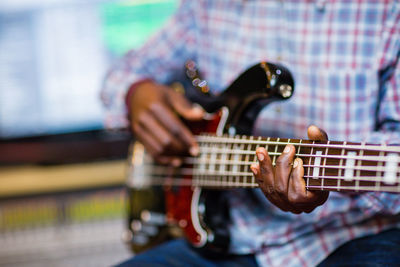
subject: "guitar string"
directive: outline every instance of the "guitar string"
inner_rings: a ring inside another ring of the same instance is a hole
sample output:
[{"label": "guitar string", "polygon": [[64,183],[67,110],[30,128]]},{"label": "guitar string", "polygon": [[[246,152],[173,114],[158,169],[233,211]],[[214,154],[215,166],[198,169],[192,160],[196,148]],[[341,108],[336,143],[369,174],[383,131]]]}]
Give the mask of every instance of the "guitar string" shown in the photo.
[{"label": "guitar string", "polygon": [[[257,183],[245,182],[244,181],[237,184],[227,181],[223,182],[216,180],[196,180],[181,178],[172,179],[170,178],[168,179],[156,177],[158,178],[151,177],[153,178],[149,181],[141,184],[133,185],[139,188],[149,186],[166,186],[197,187],[195,186],[205,187],[218,188],[222,187],[227,188],[255,188],[259,187]],[[400,184],[396,185],[391,185],[381,186],[377,191],[375,186],[363,185],[359,186],[347,185],[338,186],[324,185],[325,186],[317,185],[310,185],[306,186],[306,189],[317,190],[315,189],[324,190],[331,190],[336,191],[340,190],[363,191],[391,192],[400,192]]]},{"label": "guitar string", "polygon": [[[335,159],[354,159],[360,161],[366,161],[379,163],[380,162],[387,163],[392,162],[396,162],[400,163],[400,161],[387,160],[383,161],[378,160],[374,160],[367,157],[353,157],[349,156],[351,157],[335,157]],[[208,164],[211,162],[203,159],[199,159],[190,157],[184,157],[183,159],[183,163],[188,164],[202,164],[200,163]],[[212,162],[212,163],[216,163],[223,164],[230,163],[240,165],[245,165],[253,162],[247,161],[239,161],[225,160],[217,159],[213,161]],[[299,157],[304,159],[309,158],[330,158],[323,155],[313,155],[299,154],[295,154],[296,157]],[[270,156],[278,156],[281,154],[277,153],[269,153]],[[368,165],[362,165],[365,166],[370,166]],[[381,167],[384,168],[384,166]]]},{"label": "guitar string", "polygon": [[[214,177],[218,178],[226,176],[237,178],[243,178],[243,179],[252,177],[254,175],[251,173],[247,173],[217,172],[205,172],[197,173],[189,172],[185,173],[185,172],[174,173],[174,175],[183,175],[181,176],[177,176],[179,180],[179,177],[191,176],[192,175],[195,177],[192,179],[197,179],[195,176],[200,175],[205,178],[210,178]],[[358,181],[367,182],[385,182],[385,179],[379,179],[385,176],[356,176],[350,181],[347,178],[329,175],[317,175],[319,176],[304,175],[303,178],[323,179],[338,180],[344,180],[350,182]],[[160,176],[165,177],[169,177],[163,172],[155,172],[155,171],[146,176],[155,177]],[[176,176],[173,176],[174,180]],[[213,180],[211,179],[205,179],[208,180]],[[236,183],[240,183],[240,181]],[[231,182],[234,183],[236,182]]]},{"label": "guitar string", "polygon": [[[275,141],[243,139],[239,137],[235,137],[241,139],[236,139],[232,137],[200,135],[195,137],[199,143],[215,143],[223,145],[227,143],[232,143],[239,144],[244,143],[244,144],[267,145],[284,145],[291,144],[295,146],[309,147],[326,148],[326,147],[331,148],[354,150],[380,151],[400,153],[400,146],[395,145],[391,145],[385,146],[373,144],[364,144],[366,145],[358,144],[346,144],[348,145],[329,143],[331,144],[317,143],[300,143],[290,142],[292,143]],[[384,147],[384,150],[381,149]]]},{"label": "guitar string", "polygon": [[[359,187],[353,186],[342,186],[341,185],[340,190],[360,191],[368,191],[385,192],[389,192],[396,193],[400,192],[400,187],[398,186],[384,186],[377,190],[375,187],[376,186],[357,186]],[[335,186],[324,186],[324,189],[328,189],[335,190],[335,191],[339,188]],[[321,187],[319,186],[308,186],[305,188],[310,189],[321,189]]]},{"label": "guitar string", "polygon": [[[344,170],[348,169],[357,171],[358,170],[362,171],[375,172],[382,172],[386,171],[386,167],[384,166],[370,166],[366,165],[350,166],[328,165],[319,165],[307,164],[303,164],[303,167],[332,169],[340,171],[340,170]],[[191,161],[190,165],[191,164],[204,164],[215,165],[215,163],[218,163],[222,165],[222,164],[229,167],[237,165],[246,165],[250,166],[253,162],[254,161],[240,161],[224,160],[226,161],[218,160],[211,161],[205,160],[197,161]],[[150,161],[148,164],[150,165],[154,165],[154,163]],[[396,173],[396,174],[400,174],[400,168]],[[271,163],[274,167],[276,164]],[[160,167],[163,165],[159,165]],[[186,160],[185,163],[187,163]],[[389,162],[391,161],[386,161]],[[164,166],[167,167],[169,166]]]},{"label": "guitar string", "polygon": [[[322,155],[308,154],[295,154],[295,156],[304,158],[308,158],[308,157],[312,158],[321,157],[319,158],[345,159],[349,159],[369,161],[380,162],[378,161],[389,162],[394,162],[392,161],[385,160],[386,157],[377,156],[373,155],[360,156],[354,155],[356,156],[349,155],[351,156],[343,155],[345,156],[337,155],[326,155],[320,154]],[[212,152],[214,153],[218,153],[222,154],[223,153],[230,154],[255,155],[255,151],[245,150],[237,150],[239,149],[234,150],[225,148],[219,148],[215,149],[200,147],[200,152],[208,153]],[[271,156],[279,156],[280,154],[281,153],[269,152],[267,153]],[[196,158],[190,157],[185,157],[184,159],[194,159]],[[396,153],[399,153],[399,159],[400,157],[400,151]],[[186,163],[190,163],[192,162],[188,162]]]},{"label": "guitar string", "polygon": [[[206,170],[196,170],[196,168],[178,168],[172,169],[172,167],[164,166],[152,166],[151,170],[152,171],[148,172],[149,176],[153,175],[158,175],[167,176],[166,173],[171,172],[175,175],[190,175],[194,176],[198,175],[205,176],[228,176],[233,177],[242,176],[251,177],[254,175],[250,172],[238,172],[228,171]],[[384,176],[382,175],[367,176],[367,175],[361,176],[363,175],[354,175],[351,181],[356,181],[356,180],[360,181],[381,182],[385,182]],[[319,176],[304,175],[303,178],[325,179],[344,180],[349,179],[344,177],[339,176],[327,175],[317,175]]]},{"label": "guitar string", "polygon": [[[358,166],[362,169],[356,167],[327,165],[323,166],[317,166],[309,164],[304,164],[303,167],[313,167],[337,169],[339,171],[343,169],[349,169],[367,171],[384,172],[386,167],[380,166]],[[224,138],[225,144],[221,144],[221,137],[206,137],[209,138],[215,138],[219,139],[216,145],[211,146],[210,142],[207,143],[214,154],[217,151],[231,152],[230,154],[241,152],[244,155],[254,155],[254,151],[243,150],[239,149],[226,149],[217,147],[225,145],[228,138]],[[383,162],[391,162],[386,160],[381,161],[380,159],[384,159],[386,157],[374,156],[348,156],[342,157],[338,155],[317,155],[320,157],[346,159],[364,160],[373,161],[378,163]],[[252,144],[257,145],[275,145],[275,151],[279,145],[286,145],[291,142],[279,142],[269,141],[260,142],[260,140],[253,140],[257,142],[247,142],[252,140],[240,140],[245,142],[227,142],[233,144],[241,144],[239,143],[250,145]],[[382,147],[374,146],[368,146],[362,145],[352,146],[346,145],[344,146],[327,144],[323,147],[331,147],[340,148],[348,150],[363,150],[359,148],[365,147],[365,150],[372,150]],[[196,158],[184,157],[184,163],[199,164],[214,164],[222,161],[215,159],[211,162],[207,160],[203,161]],[[329,179],[345,180],[341,177],[330,176],[304,176],[304,178]],[[386,182],[379,178],[385,177],[381,175],[373,177],[366,176],[365,179],[374,180],[370,182]],[[241,174],[231,174],[224,172],[225,173],[202,174],[205,179],[207,175],[228,176],[239,175]],[[228,165],[228,169],[232,164],[238,164],[237,161],[228,160],[223,162],[224,166]],[[305,158],[315,158],[318,156],[307,154],[300,154],[296,155]],[[303,143],[302,146],[315,147],[321,147],[321,144],[309,144]],[[238,162],[242,165],[249,165],[253,162]],[[268,153],[275,158],[280,153]],[[360,176],[356,176],[352,180],[359,179],[363,179],[365,178]],[[300,148],[301,143],[291,143]],[[234,180],[229,180],[228,184],[238,184],[232,181]],[[205,150],[208,148],[200,147],[200,151]],[[246,173],[247,176],[254,176],[250,173]],[[225,182],[215,181],[220,184],[224,184]],[[190,168],[191,174],[193,174],[193,168]],[[389,150],[394,152],[399,153],[400,151]],[[209,159],[211,157],[207,157],[207,152],[205,159]],[[379,149],[380,154],[382,154],[382,149]],[[245,184],[244,180],[239,184]],[[398,159],[394,161],[398,164]],[[209,182],[208,178],[205,182]],[[254,184],[250,184],[251,186],[255,186]],[[396,172],[396,178],[398,173]]]}]

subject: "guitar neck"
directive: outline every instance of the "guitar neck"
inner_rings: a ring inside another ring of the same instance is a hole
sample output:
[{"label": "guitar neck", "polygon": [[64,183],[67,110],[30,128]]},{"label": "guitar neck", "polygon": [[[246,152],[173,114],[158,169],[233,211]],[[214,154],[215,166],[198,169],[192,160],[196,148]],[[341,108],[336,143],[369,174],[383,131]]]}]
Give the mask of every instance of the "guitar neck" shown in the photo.
[{"label": "guitar neck", "polygon": [[191,160],[193,171],[192,185],[204,187],[220,188],[253,187],[258,186],[249,168],[252,163],[257,162],[255,151],[257,147],[262,146],[268,150],[273,166],[287,144],[293,144],[296,149],[296,157],[300,157],[303,161],[305,182],[307,190],[354,191],[400,192],[399,166],[400,156],[400,147],[361,143],[329,141],[324,142],[296,139],[266,138],[247,136],[228,136],[198,135],[197,140],[200,147],[200,156]]}]

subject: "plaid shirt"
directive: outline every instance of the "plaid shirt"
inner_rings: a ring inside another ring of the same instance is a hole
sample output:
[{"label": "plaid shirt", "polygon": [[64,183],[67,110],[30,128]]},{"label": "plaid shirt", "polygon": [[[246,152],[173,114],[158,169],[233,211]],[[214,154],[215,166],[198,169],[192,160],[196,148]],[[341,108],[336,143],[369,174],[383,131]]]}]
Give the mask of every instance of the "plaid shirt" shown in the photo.
[{"label": "plaid shirt", "polygon": [[[126,111],[124,100],[127,88],[133,83],[144,78],[151,78],[161,83],[169,82],[176,72],[181,71],[186,59],[194,59],[211,87],[216,92],[223,90],[246,68],[260,61],[278,62],[286,66],[293,74],[296,86],[295,94],[290,100],[271,104],[263,110],[256,121],[255,135],[305,138],[307,125],[314,124],[325,129],[331,140],[372,141],[400,143],[400,5],[399,1],[379,0],[359,1],[339,0],[335,1],[271,0],[197,0],[193,1],[183,1],[176,14],[162,30],[150,39],[142,49],[129,52],[110,72],[105,81],[102,97],[109,110],[108,124],[124,125]],[[244,190],[230,192],[232,222],[229,226],[232,234],[232,243],[230,249],[233,253],[255,253],[259,264],[265,266],[315,266],[339,246],[352,239],[400,226],[400,222],[392,215],[400,213],[400,195],[381,193],[347,194],[331,193],[328,201],[311,213],[298,215],[283,212],[268,202],[260,191],[256,191],[257,198],[250,198]]]}]

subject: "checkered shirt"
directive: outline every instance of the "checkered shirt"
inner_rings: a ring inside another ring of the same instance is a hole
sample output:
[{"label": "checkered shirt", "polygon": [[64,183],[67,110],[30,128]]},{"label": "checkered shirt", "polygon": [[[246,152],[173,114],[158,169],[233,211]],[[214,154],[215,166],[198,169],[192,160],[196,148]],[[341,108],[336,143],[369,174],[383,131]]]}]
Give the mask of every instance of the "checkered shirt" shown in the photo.
[{"label": "checkered shirt", "polygon": [[[255,135],[305,138],[307,126],[315,124],[327,132],[331,140],[340,140],[400,143],[400,2],[385,0],[279,0],[195,0],[182,2],[172,19],[139,50],[129,52],[112,68],[105,80],[102,97],[108,109],[108,124],[112,126],[126,126],[126,109],[124,101],[127,90],[132,83],[147,78],[153,79],[160,83],[168,83],[189,59],[194,59],[214,92],[219,92],[225,88],[245,69],[260,61],[277,62],[287,67],[293,74],[296,86],[295,93],[288,101],[272,103],[264,109],[256,120]],[[283,212],[268,202],[261,192],[256,190],[256,198],[249,196],[247,190],[230,191],[231,215],[233,219],[229,227],[232,237],[230,252],[241,254],[254,253],[260,266],[315,266],[342,244],[355,238],[377,233],[386,229],[400,226],[394,215],[400,213],[400,195],[384,193],[369,193],[359,194],[331,193],[327,202],[309,214],[297,215]]]}]

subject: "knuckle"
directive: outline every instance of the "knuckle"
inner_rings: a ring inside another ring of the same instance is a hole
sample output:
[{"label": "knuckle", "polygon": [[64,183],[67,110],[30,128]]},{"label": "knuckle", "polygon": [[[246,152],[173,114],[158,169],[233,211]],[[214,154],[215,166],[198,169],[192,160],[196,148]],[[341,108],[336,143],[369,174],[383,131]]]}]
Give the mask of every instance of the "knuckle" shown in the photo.
[{"label": "knuckle", "polygon": [[260,169],[261,173],[264,177],[266,176],[270,176],[272,173],[270,169],[265,162],[262,162],[260,165]]},{"label": "knuckle", "polygon": [[138,119],[138,123],[142,125],[145,125],[147,120],[147,116],[148,117],[146,112],[141,112],[143,113],[139,114]]},{"label": "knuckle", "polygon": [[302,199],[300,195],[299,194],[295,194],[295,193],[293,194],[289,194],[288,197],[289,202],[292,203],[298,204],[301,203]]},{"label": "knuckle", "polygon": [[134,133],[137,135],[140,131],[140,128],[138,124],[136,123],[134,123],[132,128]]},{"label": "knuckle", "polygon": [[174,136],[178,136],[180,134],[181,130],[181,129],[178,124],[174,124],[172,125],[171,126],[171,132]]},{"label": "knuckle", "polygon": [[283,206],[278,206],[282,211],[287,212],[289,211],[289,209]]},{"label": "knuckle", "polygon": [[305,213],[311,213],[313,211],[315,211],[313,210],[317,207],[311,207],[304,210]]},{"label": "knuckle", "polygon": [[152,112],[156,112],[158,110],[159,106],[160,105],[156,102],[153,102],[149,104],[148,109]]},{"label": "knuckle", "polygon": [[287,189],[284,184],[280,183],[279,182],[276,186],[276,192],[280,195],[282,195],[280,196],[286,195]]},{"label": "knuckle", "polygon": [[280,156],[280,157],[277,158],[276,162],[276,166],[285,167],[289,165],[288,162],[285,157]]},{"label": "knuckle", "polygon": [[172,140],[169,136],[165,136],[167,137],[162,138],[161,143],[162,148],[164,149],[171,146]]},{"label": "knuckle", "polygon": [[297,214],[301,214],[302,212],[302,211],[295,209],[291,211],[292,213]]},{"label": "knuckle", "polygon": [[164,164],[168,164],[168,159],[163,157],[161,157],[157,155],[155,158],[155,160],[159,163]]},{"label": "knuckle", "polygon": [[275,188],[271,185],[266,185],[265,187],[265,191],[269,194],[273,194],[275,192]]}]

